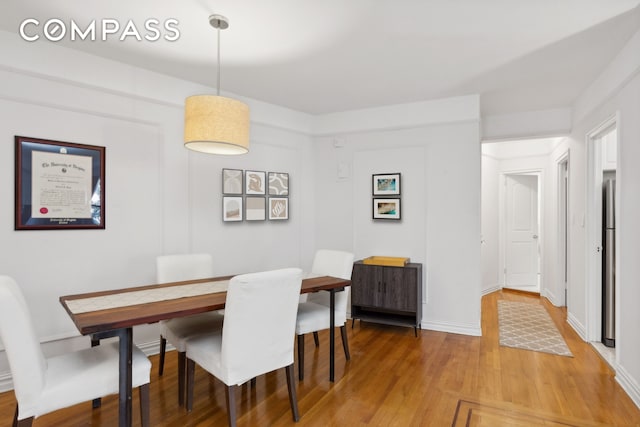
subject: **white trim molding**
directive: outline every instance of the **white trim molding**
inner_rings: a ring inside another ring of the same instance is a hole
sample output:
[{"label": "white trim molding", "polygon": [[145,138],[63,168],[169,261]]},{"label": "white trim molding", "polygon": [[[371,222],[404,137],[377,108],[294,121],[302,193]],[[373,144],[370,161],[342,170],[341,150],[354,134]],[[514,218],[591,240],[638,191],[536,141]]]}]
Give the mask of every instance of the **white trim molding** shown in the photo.
[{"label": "white trim molding", "polygon": [[443,322],[442,321],[438,322],[423,321],[421,324],[421,329],[425,329],[443,332],[466,335],[473,336],[482,336],[482,331],[480,325],[462,324]]},{"label": "white trim molding", "polygon": [[633,376],[628,373],[623,367],[618,364],[616,367],[616,374],[615,379],[634,402],[636,406],[640,408],[640,385],[634,380]]}]

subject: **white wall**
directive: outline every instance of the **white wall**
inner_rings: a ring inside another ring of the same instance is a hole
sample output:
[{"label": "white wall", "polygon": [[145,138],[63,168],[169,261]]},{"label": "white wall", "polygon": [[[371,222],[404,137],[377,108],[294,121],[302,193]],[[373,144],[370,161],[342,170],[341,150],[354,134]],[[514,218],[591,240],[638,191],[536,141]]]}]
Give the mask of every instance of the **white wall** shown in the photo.
[{"label": "white wall", "polygon": [[572,112],[569,107],[548,110],[519,112],[496,115],[490,115],[482,118],[482,137],[484,141],[491,140],[497,141],[502,140],[506,140],[527,139],[539,137],[550,137],[562,135],[567,135],[571,129],[571,124]]},{"label": "white wall", "polygon": [[[434,115],[426,113],[421,126],[403,122],[404,116],[390,109],[385,116],[386,129],[379,129],[380,122],[372,119],[366,121],[367,111],[360,111],[354,118],[359,130],[346,133],[342,117],[336,119],[335,134],[315,139],[317,213],[316,232],[318,247],[337,247],[354,251],[357,259],[377,255],[410,257],[411,261],[422,263],[424,292],[423,328],[476,335],[480,335],[480,307],[481,285],[480,258],[480,153],[477,97],[455,100],[463,106],[452,111],[446,118],[441,116],[440,101],[422,104],[421,109],[440,111]],[[372,173],[402,173],[402,221],[372,221],[371,187]],[[323,121],[323,128],[329,134],[333,123]],[[470,119],[468,114],[474,105],[476,109],[476,119]],[[348,170],[347,176],[338,176],[338,170]],[[443,123],[433,123],[433,116],[440,117]],[[374,109],[371,117],[378,116],[380,109]],[[370,122],[371,131],[361,130]]]},{"label": "white wall", "polygon": [[636,404],[640,406],[640,334],[636,333],[640,321],[640,311],[637,306],[640,296],[640,264],[637,257],[640,252],[640,193],[637,188],[640,181],[640,169],[637,164],[640,157],[640,85],[640,31],[638,31],[603,73],[579,98],[574,108],[576,113],[570,142],[571,168],[571,204],[572,216],[571,241],[572,247],[585,248],[585,252],[574,251],[570,264],[571,288],[568,311],[572,324],[585,338],[588,324],[587,309],[590,289],[586,288],[587,279],[586,274],[590,249],[585,247],[587,237],[586,230],[581,224],[582,215],[586,212],[585,188],[587,168],[587,148],[585,142],[586,134],[616,114],[619,118],[618,129],[618,153],[617,190],[619,198],[619,207],[617,229],[618,242],[617,299],[616,378],[630,395]]},{"label": "white wall", "polygon": [[482,264],[482,293],[488,293],[496,290],[501,287],[501,277],[504,277],[499,272],[499,176],[499,160],[485,152],[485,145],[484,143],[482,148],[481,181],[481,200]]},{"label": "white wall", "polygon": [[[564,295],[564,277],[561,267],[562,257],[559,252],[561,229],[559,213],[559,186],[558,163],[569,154],[569,142],[568,138],[563,138],[552,151],[548,156],[548,160],[546,178],[547,183],[546,188],[548,193],[545,199],[545,229],[544,262],[545,266],[544,273],[544,286],[543,295],[549,299],[555,306],[563,306],[567,304]],[[569,158],[569,167],[573,168],[572,160],[573,159]]]}]

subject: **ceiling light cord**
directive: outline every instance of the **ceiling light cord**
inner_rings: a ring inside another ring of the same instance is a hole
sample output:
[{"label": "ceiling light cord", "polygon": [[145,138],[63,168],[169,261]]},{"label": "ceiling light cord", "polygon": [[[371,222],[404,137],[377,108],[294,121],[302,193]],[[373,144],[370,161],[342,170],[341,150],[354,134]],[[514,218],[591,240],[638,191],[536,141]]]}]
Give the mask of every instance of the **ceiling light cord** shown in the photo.
[{"label": "ceiling light cord", "polygon": [[221,83],[220,85],[221,76],[220,65],[221,61],[220,56],[220,45],[221,47],[220,40],[220,32],[221,30],[219,25],[217,28],[217,96],[220,96],[220,91]]}]

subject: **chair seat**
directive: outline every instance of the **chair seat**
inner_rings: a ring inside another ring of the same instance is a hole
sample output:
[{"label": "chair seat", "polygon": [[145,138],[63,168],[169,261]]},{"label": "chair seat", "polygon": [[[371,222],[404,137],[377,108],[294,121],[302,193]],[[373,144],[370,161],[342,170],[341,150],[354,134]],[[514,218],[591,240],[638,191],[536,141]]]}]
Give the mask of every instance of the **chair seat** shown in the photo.
[{"label": "chair seat", "polygon": [[222,328],[224,316],[217,312],[208,312],[191,316],[172,319],[160,322],[160,334],[180,352],[185,352],[186,348],[185,343],[188,338],[211,332]]},{"label": "chair seat", "polygon": [[[119,343],[116,341],[70,353],[48,358],[45,376],[45,385],[34,412],[35,416],[43,415],[52,411],[115,393],[119,388]],[[133,377],[132,386],[137,387],[150,383],[150,375],[151,363],[144,353],[134,345],[132,355],[133,366],[132,371]]]},{"label": "chair seat", "polygon": [[226,376],[222,372],[221,356],[222,336],[222,328],[221,330],[206,334],[190,338],[186,344],[186,350],[192,360],[195,360],[203,368],[218,378],[224,381]]},{"label": "chair seat", "polygon": [[[328,307],[324,305],[311,302],[306,302],[298,304],[298,310],[296,328],[296,335],[299,335],[330,328],[330,311]],[[338,327],[346,323],[346,312],[342,311],[337,311],[335,314],[335,326]]]}]

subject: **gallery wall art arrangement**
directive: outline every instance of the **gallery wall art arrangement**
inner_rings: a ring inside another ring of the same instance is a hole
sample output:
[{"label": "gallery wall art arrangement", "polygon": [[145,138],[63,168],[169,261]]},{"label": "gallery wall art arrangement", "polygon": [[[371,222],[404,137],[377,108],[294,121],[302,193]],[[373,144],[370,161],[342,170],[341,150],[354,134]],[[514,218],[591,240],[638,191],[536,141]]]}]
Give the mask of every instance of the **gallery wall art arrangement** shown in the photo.
[{"label": "gallery wall art arrangement", "polygon": [[372,218],[375,220],[381,219],[388,220],[401,220],[401,173],[393,173],[391,174],[374,174],[372,177]]},{"label": "gallery wall art arrangement", "polygon": [[289,219],[289,174],[280,172],[269,172],[252,170],[230,169],[224,168],[222,172],[223,214],[223,221],[228,222],[253,221],[263,221],[267,219],[274,221]]}]

